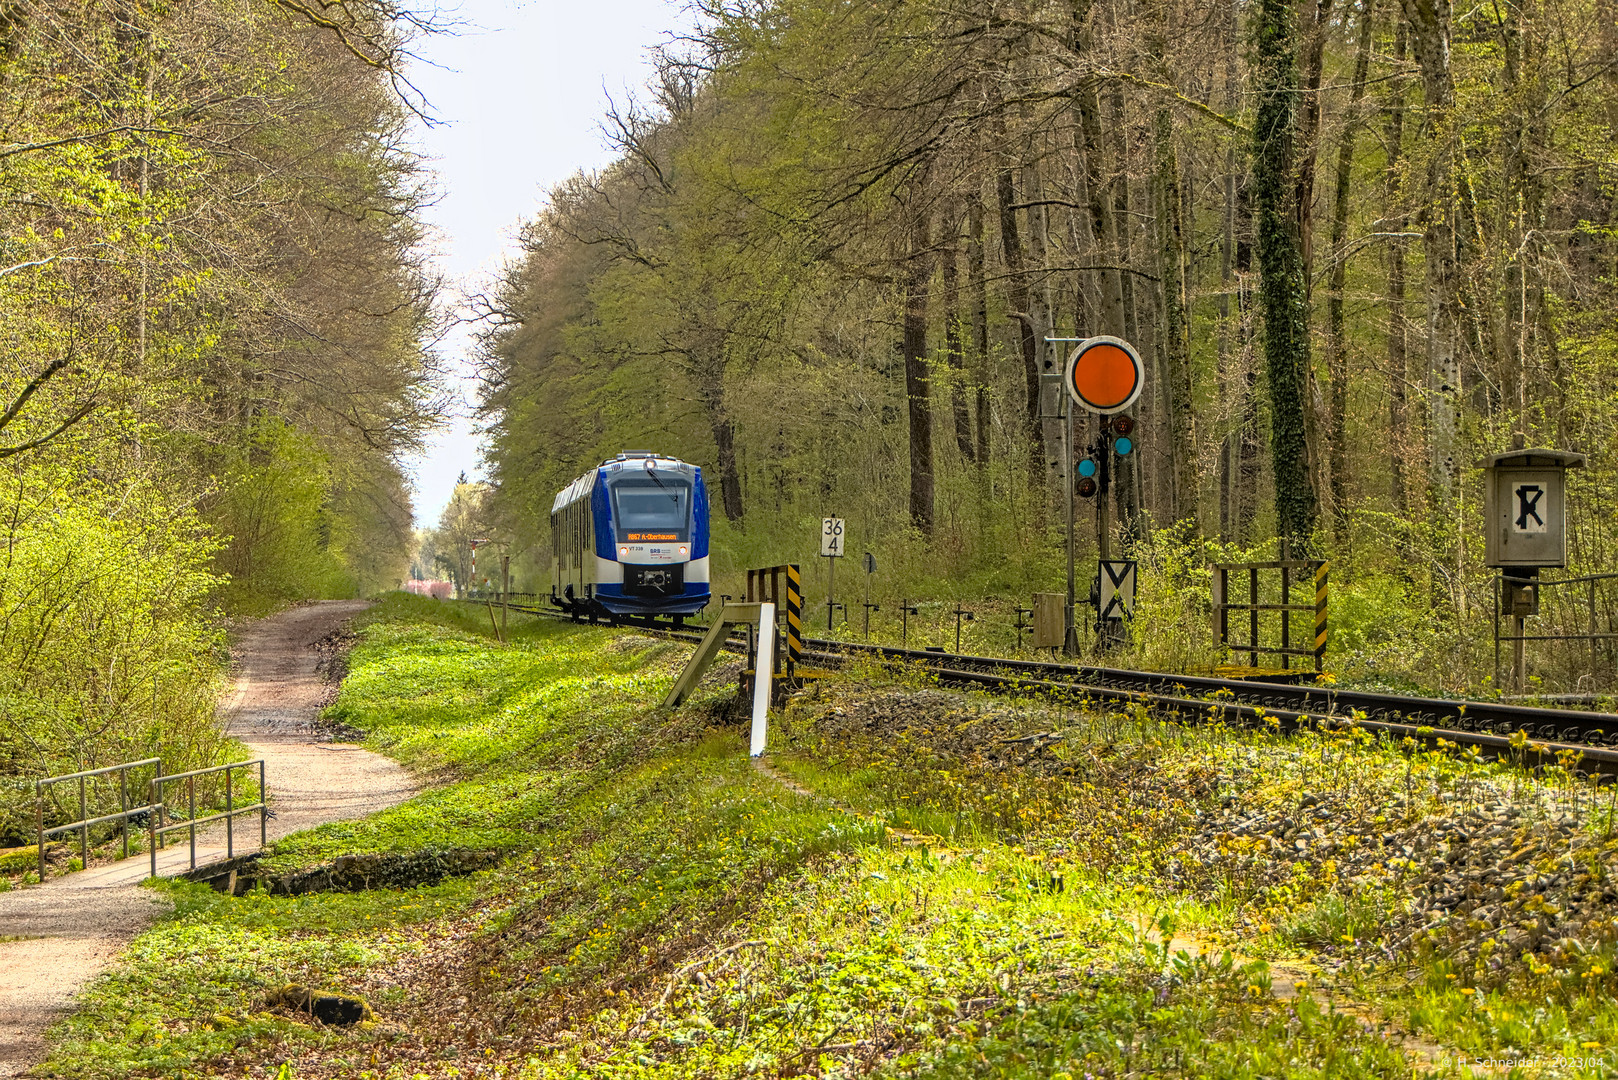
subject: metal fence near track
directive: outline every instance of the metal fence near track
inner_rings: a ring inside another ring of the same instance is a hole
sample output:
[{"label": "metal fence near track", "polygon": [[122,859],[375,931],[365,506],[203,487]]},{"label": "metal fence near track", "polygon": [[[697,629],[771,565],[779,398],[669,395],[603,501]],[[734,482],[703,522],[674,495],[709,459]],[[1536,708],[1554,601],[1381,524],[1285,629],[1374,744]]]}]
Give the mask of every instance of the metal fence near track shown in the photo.
[{"label": "metal fence near track", "polygon": [[1618,657],[1614,643],[1618,638],[1618,573],[1601,573],[1561,579],[1532,578],[1536,611],[1531,617],[1533,632],[1502,633],[1502,618],[1509,614],[1504,577],[1497,575],[1493,582],[1494,618],[1494,656],[1497,685],[1505,685],[1502,663],[1502,644],[1538,643],[1530,656],[1536,677],[1544,688],[1596,695],[1603,691],[1611,692],[1618,680]]},{"label": "metal fence near track", "polygon": [[[1328,635],[1329,592],[1328,564],[1322,560],[1282,558],[1278,560],[1214,565],[1213,602],[1216,642],[1233,653],[1248,653],[1250,667],[1258,668],[1260,654],[1280,656],[1283,669],[1290,669],[1293,656],[1312,660],[1315,673],[1323,672]],[[1279,642],[1272,644],[1261,634],[1261,613],[1279,613]],[[1247,641],[1232,638],[1230,613],[1247,613]],[[1247,600],[1236,599],[1231,586],[1231,575],[1247,576]],[[1270,595],[1261,585],[1261,571],[1278,571],[1278,588]],[[1293,645],[1293,618],[1295,613],[1305,625],[1299,628],[1306,644],[1301,647]],[[1312,585],[1308,601],[1294,604],[1292,597],[1295,589]]]}]

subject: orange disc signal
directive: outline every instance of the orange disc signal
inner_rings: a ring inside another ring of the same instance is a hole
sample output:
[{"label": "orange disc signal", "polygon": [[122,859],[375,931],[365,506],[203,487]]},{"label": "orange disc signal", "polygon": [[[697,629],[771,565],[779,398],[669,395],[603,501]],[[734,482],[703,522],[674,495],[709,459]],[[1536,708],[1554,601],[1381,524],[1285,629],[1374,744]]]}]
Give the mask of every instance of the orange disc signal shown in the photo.
[{"label": "orange disc signal", "polygon": [[1118,413],[1130,407],[1140,395],[1144,381],[1144,365],[1133,345],[1117,337],[1103,335],[1089,338],[1078,345],[1070,355],[1066,369],[1065,382],[1068,392],[1077,404],[1091,412],[1104,415]]}]

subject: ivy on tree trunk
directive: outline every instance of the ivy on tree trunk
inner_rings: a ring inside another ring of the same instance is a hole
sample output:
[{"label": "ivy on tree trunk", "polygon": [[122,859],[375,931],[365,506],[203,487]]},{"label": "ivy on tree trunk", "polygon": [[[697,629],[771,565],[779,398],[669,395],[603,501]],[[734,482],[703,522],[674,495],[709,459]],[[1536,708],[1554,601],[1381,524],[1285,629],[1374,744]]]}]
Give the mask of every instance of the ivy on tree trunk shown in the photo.
[{"label": "ivy on tree trunk", "polygon": [[1289,0],[1258,0],[1254,16],[1253,80],[1258,104],[1253,133],[1253,202],[1261,276],[1260,295],[1264,326],[1264,348],[1271,400],[1271,443],[1278,530],[1281,535],[1305,541],[1314,529],[1317,502],[1308,467],[1304,391],[1310,353],[1307,283],[1295,204],[1296,195],[1294,161],[1299,85],[1296,57],[1298,48],[1295,11]]}]

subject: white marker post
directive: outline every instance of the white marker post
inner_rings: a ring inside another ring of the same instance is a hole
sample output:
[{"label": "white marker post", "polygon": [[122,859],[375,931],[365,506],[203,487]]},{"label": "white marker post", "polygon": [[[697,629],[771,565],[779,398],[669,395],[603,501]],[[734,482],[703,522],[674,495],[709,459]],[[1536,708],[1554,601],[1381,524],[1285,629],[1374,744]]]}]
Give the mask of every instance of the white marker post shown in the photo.
[{"label": "white marker post", "polygon": [[756,656],[754,674],[755,678],[750,746],[750,756],[755,757],[762,755],[765,749],[767,732],[767,715],[773,686],[774,662],[775,604],[766,602],[760,605]]},{"label": "white marker post", "polygon": [[838,517],[822,518],[821,546],[820,555],[828,560],[828,617],[827,632],[832,634],[835,607],[835,571],[836,559],[843,557],[845,545],[844,520]]}]

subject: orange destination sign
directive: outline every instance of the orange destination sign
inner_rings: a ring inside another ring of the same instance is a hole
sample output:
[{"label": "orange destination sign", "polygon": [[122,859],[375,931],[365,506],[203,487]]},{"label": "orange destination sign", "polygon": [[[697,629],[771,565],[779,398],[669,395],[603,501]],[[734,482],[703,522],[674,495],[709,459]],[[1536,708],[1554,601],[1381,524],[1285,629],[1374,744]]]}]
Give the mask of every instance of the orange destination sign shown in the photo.
[{"label": "orange destination sign", "polygon": [[1080,343],[1070,355],[1065,375],[1065,386],[1075,402],[1090,412],[1106,415],[1123,411],[1133,404],[1140,395],[1144,381],[1144,366],[1138,353],[1132,345],[1120,338],[1104,335],[1090,338]]},{"label": "orange destination sign", "polygon": [[677,534],[671,533],[629,533],[626,538],[626,542],[645,541],[673,541],[678,539]]}]

